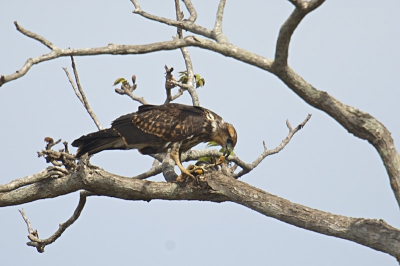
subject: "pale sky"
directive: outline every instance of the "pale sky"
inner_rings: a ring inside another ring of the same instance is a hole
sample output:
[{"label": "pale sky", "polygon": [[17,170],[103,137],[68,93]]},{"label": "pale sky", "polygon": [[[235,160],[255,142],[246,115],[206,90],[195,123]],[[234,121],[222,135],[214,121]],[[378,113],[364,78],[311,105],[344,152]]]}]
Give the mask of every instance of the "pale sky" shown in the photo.
[{"label": "pale sky", "polygon": [[[102,197],[90,197],[78,221],[42,254],[24,244],[28,241],[26,226],[18,211],[22,207],[41,238],[47,238],[73,213],[79,198],[78,192],[66,196],[0,209],[0,250],[2,265],[209,265],[399,265],[393,257],[352,242],[315,233],[286,224],[233,203],[224,203],[163,201],[139,202]],[[286,118],[295,126],[312,113],[311,120],[280,153],[266,158],[260,166],[241,180],[268,192],[309,207],[345,216],[381,219],[400,229],[400,214],[385,170],[376,150],[365,141],[357,139],[326,114],[309,106],[274,76],[267,72],[223,56],[196,48],[189,48],[195,71],[205,78],[206,86],[197,90],[202,106],[213,110],[235,126],[238,133],[238,143],[234,153],[247,162],[252,162],[263,150],[262,141],[272,150],[287,136]],[[380,120],[391,132],[397,148],[400,140],[400,126],[398,122],[400,78],[398,64],[400,60],[400,2],[393,0],[378,1],[366,0],[327,0],[323,5],[304,19],[292,37],[289,61],[291,67],[319,90],[326,91],[339,100],[369,113]],[[43,36],[60,48],[85,48],[105,46],[109,43],[126,44],[143,44],[171,39],[176,32],[174,28],[151,21],[132,13],[134,8],[130,1],[2,1],[0,11],[0,74],[9,74],[21,68],[28,58],[48,53],[47,47],[15,31],[14,20],[27,29]],[[35,153],[44,148],[44,137],[61,138],[69,143],[82,135],[96,130],[95,125],[75,95],[62,68],[67,66],[72,74],[70,58],[59,58],[35,66],[23,77],[0,87],[0,119],[2,126],[0,142],[0,179],[2,184],[40,171],[49,165]],[[136,74],[138,87],[135,93],[153,104],[162,104],[165,98],[164,83],[164,64],[175,68],[177,72],[184,69],[184,62],[179,50],[144,55],[75,57],[83,88],[94,111],[104,128],[121,115],[137,110],[138,104],[126,96],[117,95],[112,85],[115,79]],[[272,59],[279,28],[294,8],[289,1],[227,1],[223,29],[229,41],[238,46]],[[141,155],[136,151],[107,151],[94,156],[91,162],[112,173],[134,177],[150,168],[153,159]],[[198,12],[198,24],[209,28],[213,26],[218,1],[192,1]],[[141,8],[150,13],[171,18],[175,18],[173,1],[142,1]],[[191,104],[190,98],[186,95],[177,102]],[[160,175],[149,180],[164,181]]]}]

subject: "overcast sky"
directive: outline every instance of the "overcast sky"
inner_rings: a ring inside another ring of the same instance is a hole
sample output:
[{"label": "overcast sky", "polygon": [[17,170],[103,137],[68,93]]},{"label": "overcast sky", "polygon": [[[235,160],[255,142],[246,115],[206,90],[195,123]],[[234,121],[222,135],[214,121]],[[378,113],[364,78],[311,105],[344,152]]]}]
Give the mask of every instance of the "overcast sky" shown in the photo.
[{"label": "overcast sky", "polygon": [[[352,242],[307,231],[264,216],[234,203],[182,202],[154,201],[138,202],[102,197],[90,197],[79,220],[42,254],[24,244],[28,241],[26,226],[17,209],[23,207],[34,228],[38,229],[40,237],[47,238],[73,213],[79,198],[78,192],[71,195],[0,209],[0,250],[2,265],[185,265],[399,265],[393,257]],[[287,136],[286,118],[295,126],[312,113],[312,119],[279,154],[269,157],[253,172],[240,179],[245,182],[291,201],[324,211],[346,216],[382,219],[400,229],[399,209],[391,190],[388,177],[379,156],[372,146],[350,134],[328,115],[309,106],[272,74],[223,56],[196,48],[189,48],[195,71],[205,78],[206,86],[197,90],[202,106],[213,110],[235,126],[238,133],[238,143],[234,153],[247,162],[252,162],[263,150],[262,141],[272,150]],[[398,63],[400,59],[400,2],[395,0],[376,1],[370,0],[329,0],[305,18],[291,39],[289,65],[318,89],[328,92],[339,100],[369,113],[379,119],[391,132],[397,147],[400,139],[399,113],[400,79]],[[27,59],[47,53],[47,47],[15,31],[14,20],[27,29],[43,36],[61,48],[85,48],[105,46],[110,43],[125,44],[143,44],[171,39],[177,30],[133,14],[131,1],[26,1],[2,1],[0,11],[0,74],[10,74],[21,68]],[[43,138],[47,136],[71,142],[82,135],[97,130],[95,125],[73,92],[62,68],[67,66],[72,73],[69,58],[59,58],[35,66],[23,77],[0,87],[0,119],[1,123],[0,182],[5,183],[37,172],[48,166],[42,158],[37,158],[36,152],[44,148]],[[164,83],[164,64],[184,71],[184,62],[179,50],[144,55],[75,57],[82,84],[90,103],[104,128],[119,116],[136,110],[139,104],[127,97],[115,94],[112,84],[116,78],[137,75],[138,89],[134,92],[153,104],[162,104],[165,98]],[[227,1],[222,30],[233,44],[271,59],[279,29],[294,7],[286,0],[264,1]],[[90,162],[111,172],[132,177],[150,168],[153,159],[141,155],[136,151],[107,151],[94,156]],[[213,26],[218,1],[193,1],[198,13],[198,24],[209,28]],[[140,6],[147,12],[170,18],[175,18],[173,1],[142,1]],[[186,94],[177,102],[191,104],[190,98]],[[161,175],[149,180],[164,181]]]}]

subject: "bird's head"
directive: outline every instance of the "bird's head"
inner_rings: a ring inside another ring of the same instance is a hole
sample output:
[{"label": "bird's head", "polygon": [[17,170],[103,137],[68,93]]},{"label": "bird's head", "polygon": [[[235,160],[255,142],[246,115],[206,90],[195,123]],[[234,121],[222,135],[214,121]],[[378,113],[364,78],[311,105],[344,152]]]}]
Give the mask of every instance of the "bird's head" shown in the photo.
[{"label": "bird's head", "polygon": [[237,142],[237,134],[235,129],[232,125],[228,123],[224,123],[216,135],[214,139],[214,141],[220,145],[224,150],[224,156],[227,157],[231,154]]}]

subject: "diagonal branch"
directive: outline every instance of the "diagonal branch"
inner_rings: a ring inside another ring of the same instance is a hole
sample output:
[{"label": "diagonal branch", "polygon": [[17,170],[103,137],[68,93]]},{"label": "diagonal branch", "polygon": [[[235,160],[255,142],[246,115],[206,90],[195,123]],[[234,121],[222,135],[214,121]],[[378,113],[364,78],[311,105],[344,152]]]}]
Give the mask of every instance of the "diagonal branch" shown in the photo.
[{"label": "diagonal branch", "polygon": [[294,135],[295,134],[301,129],[302,129],[311,117],[310,113],[305,120],[296,127],[293,130],[288,120],[286,121],[287,127],[288,125],[289,132],[288,136],[283,140],[279,146],[274,149],[270,150],[268,150],[264,142],[264,151],[254,162],[250,164],[246,164],[239,160],[234,161],[234,162],[244,169],[242,170],[236,174],[233,175],[234,178],[238,178],[248,173],[258,166],[267,156],[275,154],[281,151],[290,141]]},{"label": "diagonal branch", "polygon": [[131,178],[135,179],[146,179],[150,177],[154,176],[162,172],[162,165],[158,165],[154,166],[149,170],[145,172],[134,177]]},{"label": "diagonal branch", "polygon": [[212,31],[208,29],[198,25],[191,21],[178,21],[161,17],[150,14],[142,10],[138,4],[137,5],[137,1],[132,0],[133,5],[134,3],[135,9],[133,13],[140,15],[145,18],[171,26],[183,29],[190,32],[201,35],[208,38],[213,39],[213,35]]},{"label": "diagonal branch", "polygon": [[78,98],[81,102],[87,111],[99,130],[103,129],[96,115],[91,108],[89,104],[80,82],[75,62],[73,56],[71,56],[72,67],[73,69],[76,82],[77,86],[76,86],[69,73],[66,67],[62,69],[65,71],[68,78]]},{"label": "diagonal branch", "polygon": [[24,209],[19,210],[23,218],[27,225],[28,229],[28,237],[31,241],[26,244],[29,246],[35,247],[39,253],[43,253],[46,246],[53,243],[62,235],[64,231],[76,221],[79,217],[85,205],[87,196],[95,195],[90,192],[86,191],[80,191],[80,199],[78,205],[75,210],[73,214],[66,222],[59,224],[59,228],[53,235],[46,239],[40,239],[37,230],[33,230],[31,225],[23,210]]},{"label": "diagonal branch", "polygon": [[38,41],[47,47],[52,50],[57,50],[58,48],[52,43],[43,37],[26,29],[19,25],[17,21],[14,22],[17,30],[23,34],[33,39]]}]

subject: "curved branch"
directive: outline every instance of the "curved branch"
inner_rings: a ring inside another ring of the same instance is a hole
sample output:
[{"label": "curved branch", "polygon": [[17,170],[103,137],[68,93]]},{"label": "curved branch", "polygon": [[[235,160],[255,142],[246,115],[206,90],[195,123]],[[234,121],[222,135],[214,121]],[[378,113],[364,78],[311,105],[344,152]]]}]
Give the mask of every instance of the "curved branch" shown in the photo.
[{"label": "curved branch", "polygon": [[65,230],[75,222],[79,217],[85,205],[87,196],[94,195],[87,191],[80,191],[80,199],[78,204],[73,214],[66,222],[59,224],[59,227],[57,231],[47,239],[40,239],[37,230],[33,230],[31,225],[23,210],[19,210],[28,227],[28,237],[31,241],[26,244],[29,246],[35,247],[39,253],[43,253],[46,246],[53,243],[63,234]]},{"label": "curved branch", "polygon": [[[189,36],[181,39],[177,38],[173,40],[142,45],[124,45],[110,44],[104,47],[73,49],[63,49],[53,46],[54,48],[50,53],[37,57],[28,59],[22,68],[14,73],[9,75],[2,75],[0,79],[0,86],[6,83],[24,76],[30,69],[33,65],[60,57],[71,56],[88,56],[103,55],[107,54],[112,55],[135,54],[145,54],[165,50],[174,50],[179,48],[191,46],[198,47],[216,52],[221,54],[255,66],[268,71],[272,71],[272,61],[268,59],[231,44],[221,44],[194,36]],[[39,38],[35,35],[32,36],[28,35],[26,36],[45,42],[50,42],[42,37]]]},{"label": "curved branch", "polygon": [[154,176],[162,172],[162,165],[158,165],[151,168],[151,169],[146,172],[145,172],[134,177],[131,178],[135,179],[144,179],[148,178],[152,176]]},{"label": "curved branch", "polygon": [[314,0],[309,2],[300,0],[289,0],[297,7],[282,26],[280,30],[276,45],[275,60],[274,64],[276,68],[280,68],[286,66],[288,58],[289,50],[289,46],[292,35],[297,27],[305,16],[320,6],[325,0]]},{"label": "curved branch", "polygon": [[[136,9],[132,12],[139,15],[140,15],[145,18],[171,26],[183,29],[190,32],[201,35],[208,38],[213,39],[214,37],[212,31],[208,29],[198,25],[191,21],[184,20],[182,21],[178,21],[161,17],[150,14],[142,10],[140,7],[138,9],[138,4],[134,4]],[[131,1],[136,3],[138,1]]]},{"label": "curved branch", "polygon": [[274,73],[277,76],[291,89],[300,97],[309,104],[314,107],[325,112],[329,115],[356,137],[366,140],[377,150],[384,164],[390,179],[390,183],[398,204],[400,207],[400,157],[395,147],[394,142],[389,131],[384,125],[371,115],[351,106],[342,103],[326,92],[318,90],[289,68],[279,70]]},{"label": "curved branch", "polygon": [[182,0],[184,3],[190,14],[190,16],[187,20],[191,22],[195,22],[197,18],[197,12],[192,3],[190,0]]}]

